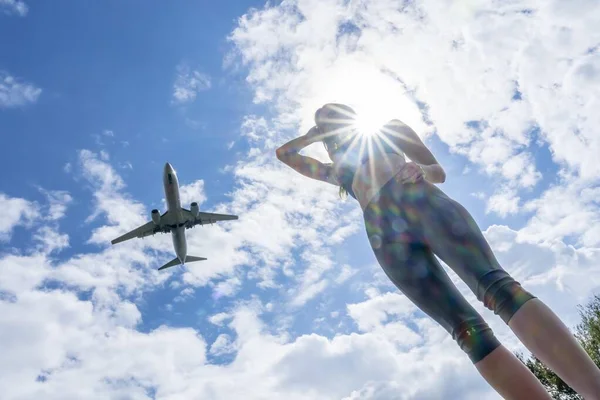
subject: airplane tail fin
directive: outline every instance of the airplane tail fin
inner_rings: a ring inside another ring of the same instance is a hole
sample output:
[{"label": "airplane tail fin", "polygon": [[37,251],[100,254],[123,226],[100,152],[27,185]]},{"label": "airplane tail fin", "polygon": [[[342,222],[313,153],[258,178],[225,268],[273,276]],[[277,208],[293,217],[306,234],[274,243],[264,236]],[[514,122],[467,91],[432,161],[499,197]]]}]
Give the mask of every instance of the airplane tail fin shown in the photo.
[{"label": "airplane tail fin", "polygon": [[[158,269],[159,270],[161,270],[182,264],[178,257],[169,262]],[[186,256],[185,263],[191,262],[202,261],[207,260],[207,258],[192,256]]]}]

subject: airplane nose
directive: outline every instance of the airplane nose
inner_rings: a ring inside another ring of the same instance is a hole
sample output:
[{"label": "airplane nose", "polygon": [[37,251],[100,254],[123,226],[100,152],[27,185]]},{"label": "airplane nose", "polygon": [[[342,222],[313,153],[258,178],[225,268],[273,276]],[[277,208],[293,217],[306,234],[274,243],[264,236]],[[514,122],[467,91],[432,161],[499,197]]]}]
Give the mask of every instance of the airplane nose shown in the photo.
[{"label": "airplane nose", "polygon": [[166,163],[164,168],[166,172],[172,172],[173,170],[173,169],[170,163],[168,162]]}]

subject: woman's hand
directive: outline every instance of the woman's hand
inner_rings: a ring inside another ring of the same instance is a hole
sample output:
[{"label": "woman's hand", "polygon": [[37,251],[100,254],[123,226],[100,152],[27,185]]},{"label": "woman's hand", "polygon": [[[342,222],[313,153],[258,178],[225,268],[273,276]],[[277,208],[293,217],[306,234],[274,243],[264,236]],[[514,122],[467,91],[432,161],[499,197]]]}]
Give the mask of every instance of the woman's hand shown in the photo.
[{"label": "woman's hand", "polygon": [[312,128],[305,134],[289,141],[277,149],[276,152],[277,158],[282,161],[287,163],[286,159],[289,159],[289,157],[294,157],[304,148],[308,146],[316,141],[320,140],[318,137],[319,133],[316,126]]},{"label": "woman's hand", "polygon": [[305,135],[306,139],[311,143],[317,142],[322,140],[320,132],[317,126],[313,126]]},{"label": "woman's hand", "polygon": [[425,173],[422,167],[418,164],[414,162],[409,162],[404,165],[401,171],[399,177],[400,183],[415,183],[419,181],[424,178]]}]

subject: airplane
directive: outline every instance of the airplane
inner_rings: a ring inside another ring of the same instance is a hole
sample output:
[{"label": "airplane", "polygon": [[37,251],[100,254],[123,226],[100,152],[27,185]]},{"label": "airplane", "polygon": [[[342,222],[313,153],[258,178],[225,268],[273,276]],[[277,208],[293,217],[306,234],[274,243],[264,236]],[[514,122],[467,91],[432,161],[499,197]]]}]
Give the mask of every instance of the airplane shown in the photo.
[{"label": "airplane", "polygon": [[206,258],[187,255],[187,243],[185,234],[185,230],[193,227],[197,225],[211,224],[218,221],[231,220],[237,220],[239,216],[200,212],[197,202],[192,202],[189,210],[181,207],[179,189],[179,183],[176,173],[171,164],[167,162],[164,167],[163,178],[163,183],[167,207],[167,211],[161,215],[158,209],[151,210],[151,221],[111,241],[112,245],[134,238],[141,238],[159,233],[171,233],[174,249],[177,257],[172,260],[157,270],[161,270],[178,265],[185,265],[186,262],[193,262],[207,260]]}]

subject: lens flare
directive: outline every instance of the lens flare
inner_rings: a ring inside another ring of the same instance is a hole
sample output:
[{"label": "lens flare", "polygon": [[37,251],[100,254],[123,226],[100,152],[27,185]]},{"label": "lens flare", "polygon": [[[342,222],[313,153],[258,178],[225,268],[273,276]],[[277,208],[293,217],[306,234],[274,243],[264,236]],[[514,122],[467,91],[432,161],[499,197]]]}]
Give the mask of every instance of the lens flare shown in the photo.
[{"label": "lens flare", "polygon": [[355,120],[354,125],[360,133],[364,136],[375,136],[386,123],[385,119],[374,115],[364,114],[359,114]]}]

